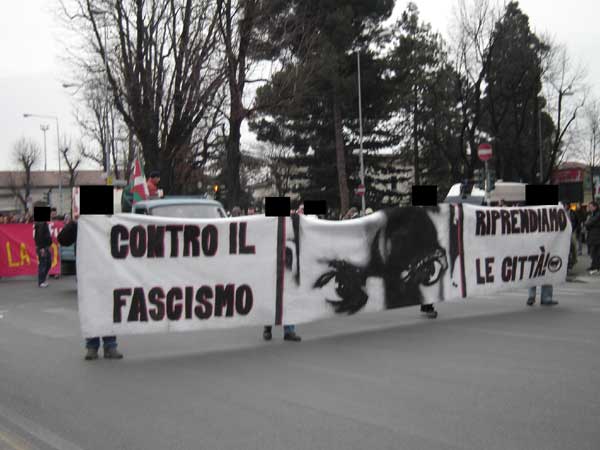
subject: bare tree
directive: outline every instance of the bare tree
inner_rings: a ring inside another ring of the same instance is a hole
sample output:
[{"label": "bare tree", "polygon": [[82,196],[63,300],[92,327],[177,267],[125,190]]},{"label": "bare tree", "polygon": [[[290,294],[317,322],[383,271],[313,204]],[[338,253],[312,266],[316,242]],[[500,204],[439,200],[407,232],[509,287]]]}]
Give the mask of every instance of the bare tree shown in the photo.
[{"label": "bare tree", "polygon": [[72,147],[70,140],[68,141],[65,139],[60,149],[60,152],[67,166],[68,171],[69,175],[69,187],[71,188],[75,187],[78,172],[77,170],[81,163],[83,158],[81,151],[84,147],[83,143],[80,142],[74,150],[73,145]]},{"label": "bare tree", "polygon": [[550,177],[557,163],[568,149],[566,144],[575,141],[569,134],[574,128],[576,118],[584,106],[588,95],[588,90],[585,84],[586,70],[582,65],[573,63],[565,46],[549,43],[550,47],[545,63],[544,78],[548,112],[553,117],[555,129],[549,140],[549,161],[545,165],[545,170],[542,178],[545,183]]},{"label": "bare tree", "polygon": [[41,151],[37,143],[29,139],[22,137],[13,146],[12,155],[14,163],[23,171],[21,176],[16,176],[10,175],[9,186],[14,195],[18,198],[22,205],[26,212],[28,208],[28,198],[30,197],[32,185],[31,180],[31,175],[32,167],[37,164],[40,157]]},{"label": "bare tree", "polygon": [[[161,170],[161,183],[166,192],[179,192],[186,183],[186,172],[180,172],[181,167],[190,167],[193,155],[192,139],[197,126],[213,111],[214,101],[225,78],[217,37],[217,18],[215,0],[157,0],[150,2],[135,0],[62,0],[63,10],[83,39],[85,51],[76,53],[77,60],[84,68],[91,55],[102,61],[101,67],[110,90],[110,100],[127,126],[135,135],[140,144],[147,170],[156,169]],[[88,64],[89,71],[98,70],[98,64]]]},{"label": "bare tree", "polygon": [[486,76],[488,72],[491,56],[495,43],[494,26],[500,16],[500,10],[489,0],[460,0],[455,13],[451,58],[456,74],[457,103],[461,114],[461,123],[458,142],[459,150],[465,169],[465,177],[471,178],[477,159],[477,149],[481,135],[480,127],[484,114],[483,96]]}]

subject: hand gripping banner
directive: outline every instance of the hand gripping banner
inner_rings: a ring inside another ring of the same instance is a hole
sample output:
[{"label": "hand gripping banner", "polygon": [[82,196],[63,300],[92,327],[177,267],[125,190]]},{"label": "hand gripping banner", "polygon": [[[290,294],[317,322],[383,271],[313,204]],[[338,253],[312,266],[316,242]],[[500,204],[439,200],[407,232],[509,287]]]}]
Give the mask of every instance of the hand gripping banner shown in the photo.
[{"label": "hand gripping banner", "polygon": [[392,208],[358,219],[339,222],[300,216],[281,218],[253,216],[208,220],[178,219],[135,215],[85,216],[80,219],[77,258],[79,310],[83,336],[180,331],[299,323],[337,316],[452,300],[545,284],[556,284],[565,282],[571,227],[563,208],[556,206],[509,208],[493,208],[445,204],[434,208]]}]

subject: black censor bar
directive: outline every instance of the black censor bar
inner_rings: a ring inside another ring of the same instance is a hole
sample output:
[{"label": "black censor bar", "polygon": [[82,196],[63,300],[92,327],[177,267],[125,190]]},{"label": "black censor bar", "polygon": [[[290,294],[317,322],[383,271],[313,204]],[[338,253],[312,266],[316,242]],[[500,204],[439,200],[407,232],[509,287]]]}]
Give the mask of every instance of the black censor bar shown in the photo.
[{"label": "black censor bar", "polygon": [[413,185],[411,198],[412,206],[436,206],[438,202],[437,197],[437,185]]},{"label": "black censor bar", "polygon": [[114,201],[113,186],[107,185],[82,185],[80,188],[80,215],[112,215],[114,211]]}]

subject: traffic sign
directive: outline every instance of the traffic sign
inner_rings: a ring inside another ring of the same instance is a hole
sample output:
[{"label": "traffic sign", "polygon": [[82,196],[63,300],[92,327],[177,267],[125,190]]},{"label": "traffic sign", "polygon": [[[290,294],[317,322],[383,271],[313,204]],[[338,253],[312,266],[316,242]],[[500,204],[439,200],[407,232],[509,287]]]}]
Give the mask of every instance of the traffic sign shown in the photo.
[{"label": "traffic sign", "polygon": [[491,144],[487,143],[483,143],[478,146],[478,156],[481,161],[485,161],[490,160],[493,154],[492,152],[492,148]]},{"label": "traffic sign", "polygon": [[364,196],[366,190],[364,185],[363,184],[359,184],[355,191],[358,196]]}]

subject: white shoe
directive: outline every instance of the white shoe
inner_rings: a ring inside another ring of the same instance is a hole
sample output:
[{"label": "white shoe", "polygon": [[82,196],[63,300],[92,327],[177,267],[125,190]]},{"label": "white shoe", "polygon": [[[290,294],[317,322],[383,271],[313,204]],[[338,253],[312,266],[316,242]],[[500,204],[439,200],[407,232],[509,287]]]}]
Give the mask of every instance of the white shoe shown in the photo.
[{"label": "white shoe", "polygon": [[47,288],[49,286],[48,283],[44,282],[38,285],[40,286],[38,287],[43,288]]},{"label": "white shoe", "polygon": [[589,273],[589,275],[594,275],[598,273],[599,271],[596,269],[592,270],[590,270]]}]

